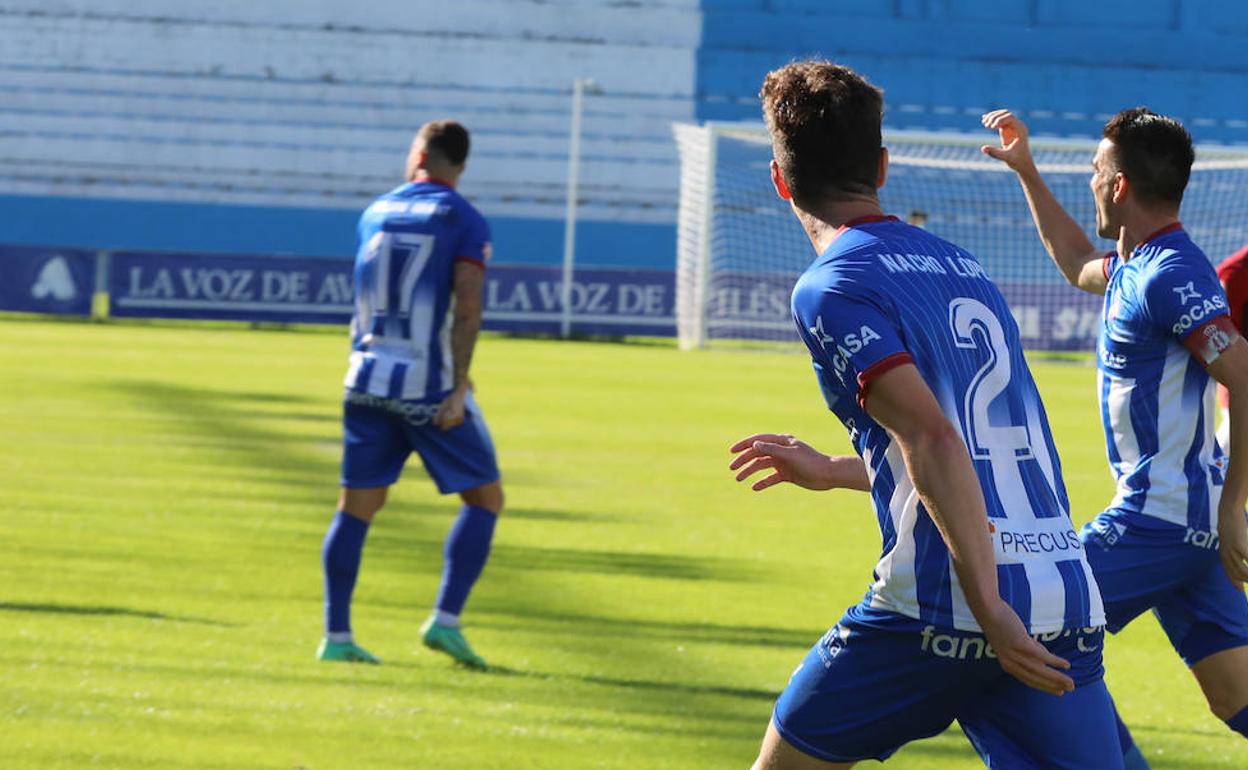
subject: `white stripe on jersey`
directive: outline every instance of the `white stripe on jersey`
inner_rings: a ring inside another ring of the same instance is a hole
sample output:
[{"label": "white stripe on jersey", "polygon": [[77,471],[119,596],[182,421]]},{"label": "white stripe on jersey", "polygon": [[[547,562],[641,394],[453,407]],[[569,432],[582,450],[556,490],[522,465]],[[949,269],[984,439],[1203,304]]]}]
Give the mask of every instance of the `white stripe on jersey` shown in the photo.
[{"label": "white stripe on jersey", "polygon": [[[1036,600],[1041,597],[1066,597],[1066,584],[1055,562],[1051,560],[1026,560],[1023,565],[1032,596],[1031,617],[1027,627],[1034,633],[1046,633],[1065,628],[1065,604],[1060,601],[1049,601],[1038,604]],[[1099,625],[1104,622],[1103,615],[1092,614],[1092,625]],[[1074,557],[1082,561],[1083,551],[1076,551]],[[1090,589],[1089,593],[1100,593]]]},{"label": "white stripe on jersey", "polygon": [[[1032,514],[1017,461],[993,464],[995,479],[1007,511],[1013,511],[1013,517],[989,519],[998,535],[993,538],[995,562],[999,565],[1022,564],[1029,584],[1031,616],[1020,618],[1032,633],[1046,633],[1065,628],[1067,624],[1065,616],[1067,585],[1056,565],[1059,560],[1079,561],[1088,584],[1090,626],[1104,624],[1104,606],[1083,551],[1071,542],[1074,530],[1067,515],[1038,519]],[[915,564],[916,546],[914,533],[920,500],[906,469],[899,446],[891,440],[885,451],[885,461],[896,484],[888,509],[896,537],[894,547],[882,556],[875,568],[877,578],[872,587],[871,607],[897,612],[910,617],[921,617]],[[954,628],[963,631],[981,631],[950,562],[950,595]],[[1027,537],[1047,535],[1069,547],[1050,550],[1021,548],[1006,551],[999,533],[1012,529]],[[1054,467],[1046,452],[1035,455],[1055,497],[1057,493]],[[1028,417],[1034,442],[1044,435],[1038,410],[1029,408]],[[865,449],[863,458],[874,486],[873,457],[870,449]]]},{"label": "white stripe on jersey", "polygon": [[1081,558],[1080,562],[1084,572],[1087,584],[1090,588],[1089,595],[1090,609],[1089,613],[1093,626],[1100,625],[1105,622],[1105,610],[1103,600],[1090,565],[1086,558]]},{"label": "white stripe on jersey", "polygon": [[1149,487],[1144,510],[1170,522],[1186,526],[1188,518],[1189,483],[1184,470],[1185,461],[1194,439],[1198,420],[1194,419],[1195,415],[1185,411],[1183,395],[1187,369],[1193,358],[1184,347],[1175,343],[1169,344],[1157,397],[1158,414],[1157,433],[1159,451],[1149,466]]},{"label": "white stripe on jersey", "polygon": [[[888,510],[896,537],[894,547],[882,556],[876,567],[877,580],[873,586],[872,607],[889,610],[912,617],[920,617],[915,568],[915,551],[914,527],[917,520],[919,498],[906,469],[900,450],[895,442],[890,441],[885,452],[885,461],[895,482],[894,493],[888,503]],[[869,456],[864,456],[869,471],[873,466]],[[871,482],[874,486],[874,473]]]},{"label": "white stripe on jersey", "polygon": [[[1197,421],[1187,409],[1184,399],[1187,371],[1192,359],[1185,347],[1170,342],[1156,396],[1157,420],[1155,432],[1159,452],[1149,461],[1142,514],[1181,526],[1189,525],[1189,482],[1185,470],[1186,459],[1196,437]],[[1118,492],[1111,506],[1118,507],[1132,491],[1128,483],[1139,462],[1138,431],[1151,429],[1148,425],[1136,425],[1130,410],[1131,398],[1138,386],[1134,379],[1111,377],[1108,408],[1116,446],[1122,461],[1117,469]],[[1198,459],[1199,466],[1204,472],[1212,461],[1212,445],[1207,436]],[[1202,427],[1208,434],[1211,430],[1212,404],[1206,396],[1201,406],[1205,419]],[[1215,506],[1221,489],[1211,489],[1211,500]]]},{"label": "white stripe on jersey", "polygon": [[457,301],[452,293],[439,335],[442,354],[441,377],[441,387],[443,391],[454,389],[454,365],[452,343],[452,337],[453,319]]},{"label": "white stripe on jersey", "polygon": [[[954,620],[955,629],[965,631],[977,631],[981,630],[971,611],[963,590],[955,573],[952,560],[950,556],[951,594],[951,607]],[[1022,618],[1023,623],[1030,626],[1029,618]]]},{"label": "white stripe on jersey", "polygon": [[349,365],[348,370],[344,379],[344,385],[348,388],[353,388],[364,360],[364,354],[360,351],[351,351],[349,358]]},{"label": "white stripe on jersey", "polygon": [[[1041,469],[1047,483],[1057,499],[1061,501],[1057,481],[1057,470],[1054,466],[1048,444],[1044,439],[1045,433],[1041,418],[1040,404],[1028,402],[1026,406],[1026,415],[1028,423],[1028,429],[1032,444],[1036,449],[1033,454]],[[1069,516],[1071,511],[1067,510],[1064,512]]]},{"label": "white stripe on jersey", "polygon": [[[366,351],[352,351],[349,358],[349,367],[343,384],[350,389],[358,390],[358,378],[366,360],[372,360],[373,364],[366,387],[363,392],[382,397],[389,397],[396,366],[402,364],[409,367],[403,383],[400,384],[401,392],[410,391],[412,380],[411,371],[415,366],[415,361],[407,356],[406,352],[400,351],[397,356],[389,351],[382,345],[377,348]],[[403,399],[409,397],[402,394]]]},{"label": "white stripe on jersey", "polygon": [[[1120,461],[1111,465],[1119,485],[1115,504],[1130,492],[1122,485],[1127,473],[1139,463],[1140,451],[1133,424],[1130,419],[1129,407],[1131,395],[1135,385],[1135,380],[1131,378],[1110,377],[1106,402],[1106,407],[1110,416],[1114,445]],[[1098,380],[1108,376],[1098,371]],[[1098,381],[1098,389],[1103,391],[1104,385]]]},{"label": "white stripe on jersey", "polygon": [[[344,381],[346,387],[355,389],[358,375],[364,360],[369,357],[376,360],[367,387],[367,392],[379,396],[388,397],[391,390],[391,381],[396,365],[402,364],[407,367],[399,388],[399,398],[410,400],[424,399],[433,395],[427,389],[430,359],[419,350],[405,343],[392,343],[382,338],[365,351],[355,351],[351,352],[349,368]],[[441,346],[439,385],[442,393],[453,389],[453,353],[451,345],[451,336],[454,305],[453,300],[436,335]],[[416,319],[413,315],[412,333],[417,331]],[[429,327],[425,325],[423,334],[428,334]],[[433,310],[429,304],[429,314]]]}]

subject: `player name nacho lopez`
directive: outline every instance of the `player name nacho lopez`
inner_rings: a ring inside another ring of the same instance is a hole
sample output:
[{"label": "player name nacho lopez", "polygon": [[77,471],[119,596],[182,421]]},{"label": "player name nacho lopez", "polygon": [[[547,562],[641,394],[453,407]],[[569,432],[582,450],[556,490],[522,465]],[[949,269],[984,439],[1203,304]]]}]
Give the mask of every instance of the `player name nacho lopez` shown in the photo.
[{"label": "player name nacho lopez", "polygon": [[402,417],[408,423],[413,426],[421,426],[429,424],[438,411],[440,405],[440,401],[426,402],[406,401],[348,389],[345,392],[344,399],[347,404],[378,409],[392,413]]}]

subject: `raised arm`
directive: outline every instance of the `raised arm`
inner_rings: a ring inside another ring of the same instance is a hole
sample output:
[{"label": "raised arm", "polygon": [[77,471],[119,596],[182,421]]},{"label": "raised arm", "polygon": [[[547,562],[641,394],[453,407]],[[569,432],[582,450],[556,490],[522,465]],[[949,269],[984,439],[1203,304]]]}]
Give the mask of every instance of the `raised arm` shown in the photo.
[{"label": "raised arm", "polygon": [[469,368],[482,320],[482,293],[485,271],[481,265],[465,260],[455,262],[453,276],[453,288],[454,312],[451,331],[451,345],[453,372],[453,390],[440,405],[433,421],[435,426],[447,430],[463,422],[465,400],[470,389]]},{"label": "raised arm", "polygon": [[1000,146],[985,145],[981,149],[985,154],[1006,164],[1016,173],[1023,189],[1040,238],[1052,260],[1072,285],[1090,293],[1104,295],[1108,283],[1104,263],[1105,251],[1095,248],[1081,227],[1063,208],[1041,177],[1030,151],[1027,126],[1009,110],[996,110],[981,117],[985,127],[999,132]]},{"label": "raised arm", "polygon": [[885,372],[873,381],[865,402],[866,411],[896,439],[909,475],[920,498],[947,545],[954,568],[971,611],[979,623],[1005,671],[1031,687],[1056,694],[1074,690],[1073,680],[1053,668],[1070,668],[1067,662],[1050,653],[1028,634],[1022,620],[999,595],[996,563],[982,490],[961,435],[948,420],[915,366],[907,363]]}]

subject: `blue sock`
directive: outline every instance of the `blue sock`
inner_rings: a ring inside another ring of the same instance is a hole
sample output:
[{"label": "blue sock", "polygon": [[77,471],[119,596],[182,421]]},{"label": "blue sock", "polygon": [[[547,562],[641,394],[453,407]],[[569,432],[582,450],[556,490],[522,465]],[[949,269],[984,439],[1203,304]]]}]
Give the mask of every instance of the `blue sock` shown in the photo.
[{"label": "blue sock", "polygon": [[1248,738],[1248,707],[1246,707],[1225,722],[1233,730]]},{"label": "blue sock", "polygon": [[449,533],[444,548],[444,572],[436,604],[440,617],[451,616],[457,618],[462,611],[469,593],[482,571],[488,557],[497,515],[486,509],[474,506],[464,505]]},{"label": "blue sock", "polygon": [[1124,761],[1124,770],[1151,770],[1149,765],[1136,745],[1128,729],[1118,713],[1115,706],[1114,708],[1118,737]]},{"label": "blue sock", "polygon": [[330,525],[323,544],[322,556],[325,580],[325,592],[326,634],[339,634],[350,633],[350,604],[360,565],[362,550],[369,524],[343,511],[339,511]]}]

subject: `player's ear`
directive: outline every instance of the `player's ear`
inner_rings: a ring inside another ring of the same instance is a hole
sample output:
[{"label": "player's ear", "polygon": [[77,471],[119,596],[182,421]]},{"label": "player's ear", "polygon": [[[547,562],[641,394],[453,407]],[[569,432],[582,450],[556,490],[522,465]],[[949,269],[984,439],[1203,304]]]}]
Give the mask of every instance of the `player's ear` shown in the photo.
[{"label": "player's ear", "polygon": [[877,181],[876,186],[877,190],[885,185],[888,173],[889,155],[886,147],[881,147],[877,172]]},{"label": "player's ear", "polygon": [[1115,174],[1112,200],[1116,204],[1122,203],[1130,190],[1130,184],[1128,179],[1120,172]]},{"label": "player's ear", "polygon": [[409,154],[407,170],[407,177],[409,181],[414,180],[419,169],[426,168],[428,157],[426,150],[416,150]]},{"label": "player's ear", "polygon": [[777,161],[773,158],[770,162],[770,167],[771,179],[777,195],[783,200],[788,201],[792,201],[792,195],[784,179]]}]

